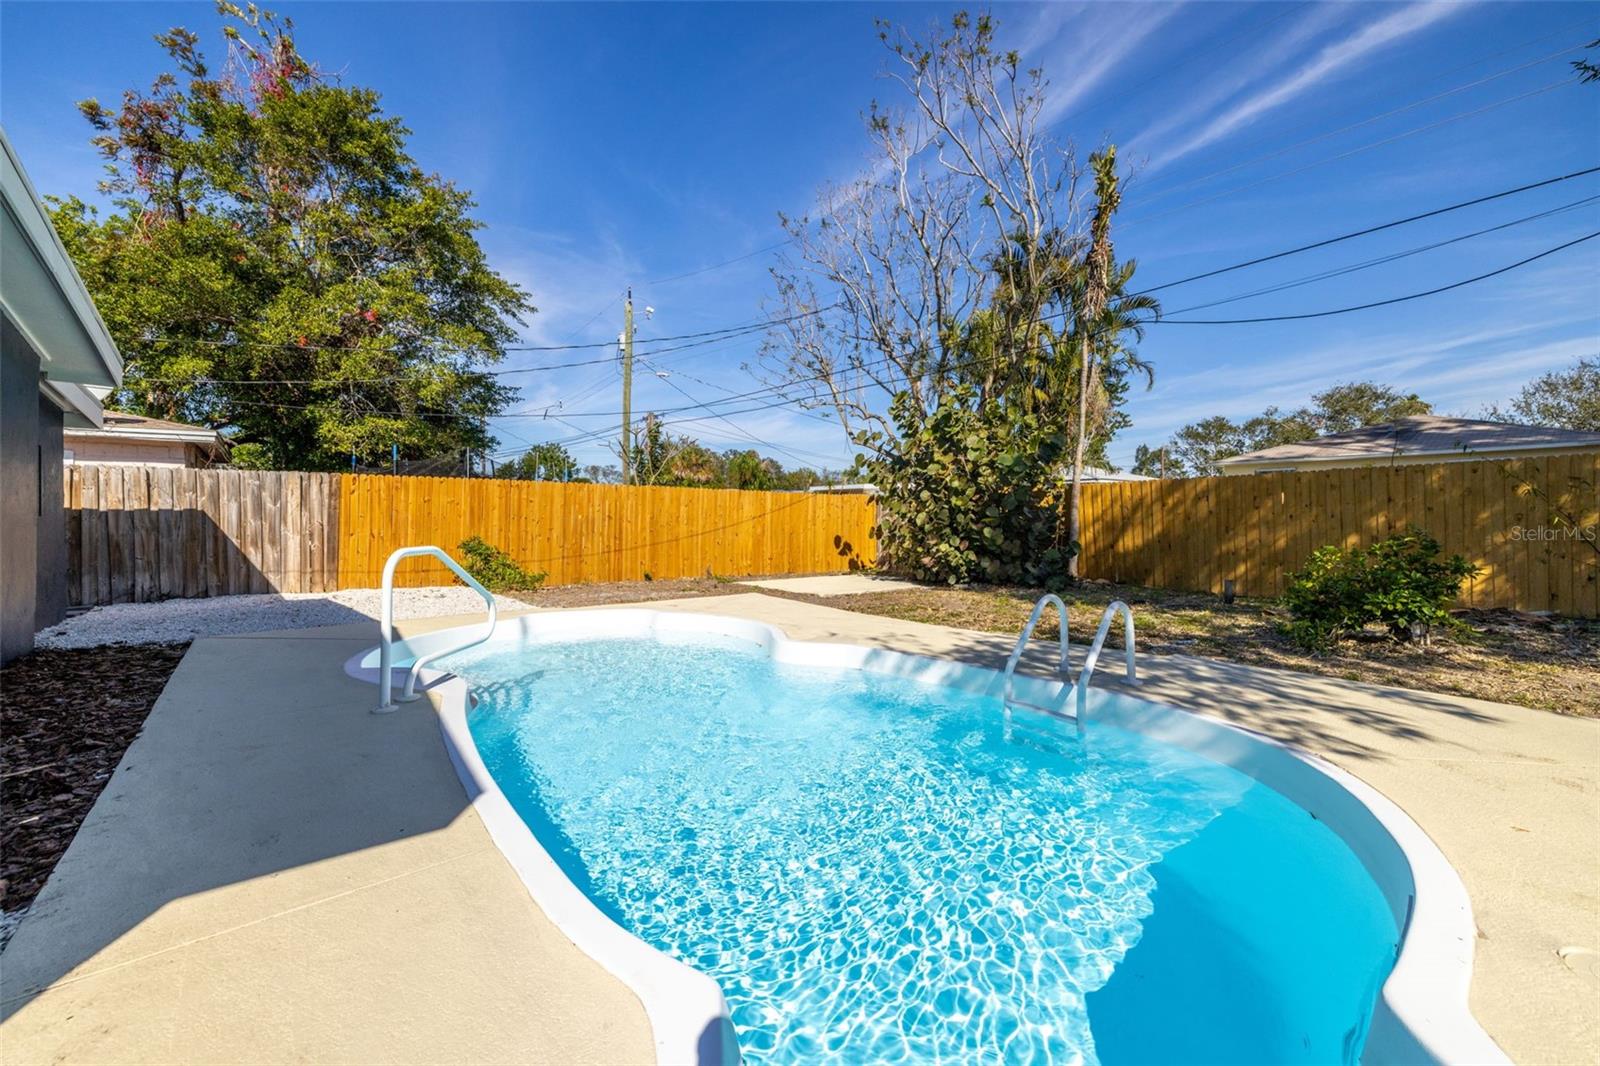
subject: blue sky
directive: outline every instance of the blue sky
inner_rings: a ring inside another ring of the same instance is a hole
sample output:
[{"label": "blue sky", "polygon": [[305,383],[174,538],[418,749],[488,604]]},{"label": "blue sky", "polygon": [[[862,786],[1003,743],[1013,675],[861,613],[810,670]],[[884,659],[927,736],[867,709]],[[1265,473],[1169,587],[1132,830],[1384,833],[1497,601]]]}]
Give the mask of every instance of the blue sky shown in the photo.
[{"label": "blue sky", "polygon": [[[657,313],[640,327],[640,340],[753,321],[773,307],[767,248],[781,240],[776,213],[805,211],[820,185],[862,173],[868,160],[859,115],[871,99],[896,100],[872,18],[876,14],[919,29],[957,7],[919,4],[742,4],[320,3],[277,6],[296,20],[302,52],[329,72],[381,91],[386,109],[411,126],[413,155],[475,193],[493,265],[531,290],[540,309],[524,333],[528,344],[607,341],[618,333],[623,287]],[[1088,149],[1110,139],[1136,166],[1115,235],[1120,255],[1138,258],[1140,287],[1600,163],[1600,85],[1573,84],[1567,63],[1600,32],[1600,4],[1101,3],[993,6],[1002,39],[1048,71],[1054,129]],[[1600,239],[1485,283],[1418,301],[1334,318],[1239,326],[1152,326],[1140,352],[1156,365],[1156,387],[1131,398],[1132,427],[1111,448],[1119,465],[1192,419],[1294,405],[1333,382],[1370,378],[1421,394],[1446,413],[1475,414],[1534,375],[1600,350]],[[165,68],[151,34],[185,24],[220,53],[211,4],[4,4],[0,6],[0,118],[41,193],[92,195],[101,167],[73,102],[90,95],[109,103]],[[1385,265],[1192,313],[1187,318],[1289,314],[1384,299],[1485,273],[1600,228],[1599,201]],[[1160,294],[1169,314],[1600,196],[1598,174]],[[614,424],[619,375],[608,365],[520,375],[522,409],[559,415],[504,419],[497,428],[507,449]],[[762,385],[741,368],[755,358],[755,337],[660,356],[635,379],[634,410],[676,408]],[[852,452],[838,427],[785,408],[681,426],[718,448],[749,444],[789,465],[844,465]],[[508,366],[563,361],[552,354],[516,353]],[[602,444],[575,448],[583,462],[608,461]],[[749,258],[690,277],[664,280],[742,256]]]}]

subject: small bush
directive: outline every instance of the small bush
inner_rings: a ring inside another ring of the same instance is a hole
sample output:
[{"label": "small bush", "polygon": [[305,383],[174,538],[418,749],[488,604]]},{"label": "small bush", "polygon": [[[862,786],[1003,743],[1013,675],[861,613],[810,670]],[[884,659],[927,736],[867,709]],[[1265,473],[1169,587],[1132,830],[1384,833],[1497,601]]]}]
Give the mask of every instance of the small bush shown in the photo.
[{"label": "small bush", "polygon": [[1327,651],[1335,642],[1373,623],[1384,625],[1395,639],[1429,641],[1433,626],[1449,621],[1448,606],[1458,593],[1462,582],[1476,573],[1478,569],[1458,554],[1441,560],[1439,543],[1421,529],[1411,528],[1381,540],[1368,549],[1343,549],[1329,545],[1315,550],[1304,569],[1291,574],[1283,602],[1293,617],[1283,630],[1295,644],[1312,651]]},{"label": "small bush", "polygon": [[492,592],[534,591],[541,587],[547,576],[545,572],[533,572],[523,569],[507,554],[478,537],[474,536],[461,542],[458,547],[464,556],[463,567],[476,579]]}]

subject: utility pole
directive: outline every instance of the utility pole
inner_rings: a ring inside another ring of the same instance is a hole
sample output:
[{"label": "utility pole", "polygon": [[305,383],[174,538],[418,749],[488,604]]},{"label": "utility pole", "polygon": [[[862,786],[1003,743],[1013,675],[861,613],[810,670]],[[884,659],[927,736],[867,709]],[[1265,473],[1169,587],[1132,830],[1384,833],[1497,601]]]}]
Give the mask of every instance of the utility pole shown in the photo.
[{"label": "utility pole", "polygon": [[624,485],[630,484],[631,390],[633,367],[633,344],[634,330],[633,307],[630,287],[627,291],[624,307],[624,328],[619,340],[622,358],[621,433],[621,480]]}]

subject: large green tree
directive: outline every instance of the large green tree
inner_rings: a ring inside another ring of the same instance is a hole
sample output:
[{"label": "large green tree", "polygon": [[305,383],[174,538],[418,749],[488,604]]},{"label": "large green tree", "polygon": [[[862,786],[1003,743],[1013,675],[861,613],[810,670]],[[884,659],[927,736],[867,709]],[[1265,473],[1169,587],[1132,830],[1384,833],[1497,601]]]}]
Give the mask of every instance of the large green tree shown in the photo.
[{"label": "large green tree", "polygon": [[555,442],[546,442],[534,446],[517,457],[498,466],[494,472],[496,477],[506,479],[569,482],[578,476],[578,463],[563,445]]},{"label": "large green tree", "polygon": [[173,64],[146,92],[129,90],[115,109],[91,99],[80,104],[108,166],[102,190],[115,199],[104,215],[75,197],[55,202],[54,221],[124,356],[127,376],[114,402],[133,411],[221,428],[240,443],[234,455],[244,464],[307,469],[338,467],[354,455],[386,460],[395,444],[404,458],[424,458],[492,447],[487,421],[516,395],[486,372],[516,335],[515,324],[534,310],[525,291],[492,270],[477,239],[470,194],[420,167],[406,152],[407,127],[382,111],[376,91],[341,84],[300,55],[289,20],[225,2],[219,5],[226,58],[214,69],[194,32],[179,27],[156,37]]},{"label": "large green tree", "polygon": [[1600,432],[1600,357],[1581,358],[1569,368],[1544,374],[1526,384],[1504,407],[1492,404],[1485,416],[1497,421],[1528,424],[1584,431]]}]

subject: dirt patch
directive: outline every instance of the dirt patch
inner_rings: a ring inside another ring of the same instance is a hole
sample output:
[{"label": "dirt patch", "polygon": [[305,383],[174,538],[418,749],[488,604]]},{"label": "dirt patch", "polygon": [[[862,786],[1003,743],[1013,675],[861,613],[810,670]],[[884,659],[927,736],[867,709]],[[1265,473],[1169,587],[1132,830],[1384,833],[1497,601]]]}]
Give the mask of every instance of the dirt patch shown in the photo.
[{"label": "dirt patch", "polygon": [[[1328,656],[1311,655],[1290,644],[1277,630],[1284,616],[1271,602],[1241,600],[1225,605],[1215,596],[1117,585],[1084,585],[1065,594],[1072,632],[1087,641],[1108,602],[1119,598],[1134,607],[1141,653],[1196,655],[1319,674],[1373,684],[1448,693],[1576,715],[1600,715],[1600,621],[1536,616],[1509,610],[1458,611],[1456,626],[1436,634],[1431,645],[1401,644],[1378,634],[1343,642]],[[991,587],[929,588],[828,598],[792,597],[852,611],[982,631],[1015,634],[1025,622],[1039,590]],[[1120,628],[1114,627],[1107,645],[1120,647]]]},{"label": "dirt patch", "polygon": [[13,913],[28,905],[39,892],[145,720],[188,645],[125,645],[83,650],[37,650],[0,668],[0,845],[0,910]]}]

